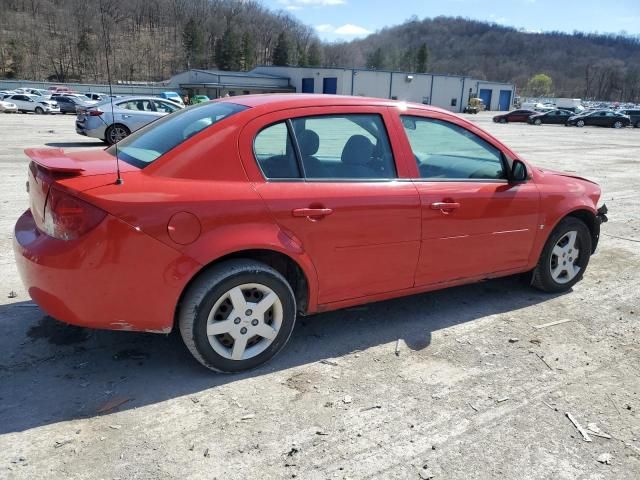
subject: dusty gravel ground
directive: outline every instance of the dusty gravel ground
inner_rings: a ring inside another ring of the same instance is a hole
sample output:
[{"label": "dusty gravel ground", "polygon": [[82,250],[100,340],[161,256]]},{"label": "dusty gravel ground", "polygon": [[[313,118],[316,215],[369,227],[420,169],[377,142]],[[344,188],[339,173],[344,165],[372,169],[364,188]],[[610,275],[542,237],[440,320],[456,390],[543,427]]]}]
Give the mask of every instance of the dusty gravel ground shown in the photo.
[{"label": "dusty gravel ground", "polygon": [[[470,117],[538,165],[577,172],[601,183],[611,219],[602,232],[627,239],[604,236],[584,279],[569,294],[554,296],[535,292],[513,277],[301,319],[287,348],[272,363],[248,374],[227,376],[208,373],[188,355],[178,336],[78,330],[53,321],[32,305],[18,278],[11,247],[12,225],[27,205],[25,147],[47,145],[68,148],[100,148],[100,144],[76,135],[72,116],[0,115],[0,479],[156,479],[183,478],[206,479],[292,478],[311,479],[635,479],[640,478],[640,357],[638,320],[640,307],[640,131],[553,126],[497,125],[488,113]],[[564,413],[569,412],[585,429],[590,425],[611,436],[586,442]],[[534,326],[566,318],[569,322],[540,330]],[[610,454],[610,464],[598,462],[603,454]]]}]

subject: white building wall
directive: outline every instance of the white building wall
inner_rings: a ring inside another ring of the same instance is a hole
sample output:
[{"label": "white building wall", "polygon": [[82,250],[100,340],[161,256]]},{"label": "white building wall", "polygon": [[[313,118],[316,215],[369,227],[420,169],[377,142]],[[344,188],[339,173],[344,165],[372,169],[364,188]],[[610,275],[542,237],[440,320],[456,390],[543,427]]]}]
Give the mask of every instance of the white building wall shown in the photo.
[{"label": "white building wall", "polygon": [[402,101],[429,104],[431,100],[431,82],[432,76],[428,74],[415,74],[400,72],[395,72],[392,74],[391,97]]},{"label": "white building wall", "polygon": [[390,98],[389,94],[390,92],[390,73],[388,72],[357,70],[354,73],[354,78],[353,95],[360,96],[382,98]]},{"label": "white building wall", "polygon": [[314,78],[314,93],[323,93],[323,78],[337,78],[337,94],[346,95],[351,95],[352,69],[314,68],[290,67],[267,66],[269,67],[257,67],[252,72],[278,76],[289,78],[291,85],[295,88],[297,92],[302,92],[302,78]]},{"label": "white building wall", "polygon": [[463,98],[464,78],[460,77],[434,75],[433,80],[433,85],[431,97],[431,105],[439,107],[454,112],[460,112],[465,105],[461,105],[461,96]]}]

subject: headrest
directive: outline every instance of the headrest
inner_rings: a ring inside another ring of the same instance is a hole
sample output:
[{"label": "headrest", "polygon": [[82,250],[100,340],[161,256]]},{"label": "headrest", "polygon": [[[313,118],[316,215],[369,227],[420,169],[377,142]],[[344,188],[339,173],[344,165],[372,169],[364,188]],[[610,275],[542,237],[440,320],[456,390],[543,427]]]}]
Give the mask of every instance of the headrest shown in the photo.
[{"label": "headrest", "polygon": [[368,138],[362,135],[354,135],[346,143],[341,156],[342,163],[354,165],[367,165],[371,160],[374,146]]},{"label": "headrest", "polygon": [[317,133],[311,130],[304,130],[298,134],[297,138],[300,150],[303,157],[312,156],[316,154],[319,148],[319,137]]}]

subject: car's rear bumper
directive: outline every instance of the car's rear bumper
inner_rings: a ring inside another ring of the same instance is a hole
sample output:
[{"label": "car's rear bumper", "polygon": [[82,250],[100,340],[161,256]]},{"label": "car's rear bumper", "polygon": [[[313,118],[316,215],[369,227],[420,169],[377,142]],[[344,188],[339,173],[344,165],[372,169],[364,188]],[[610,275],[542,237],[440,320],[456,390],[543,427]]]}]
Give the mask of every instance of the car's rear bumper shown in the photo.
[{"label": "car's rear bumper", "polygon": [[163,333],[170,331],[173,325],[175,309],[184,286],[200,265],[176,251],[110,215],[93,230],[78,239],[70,241],[57,240],[37,230],[31,211],[27,211],[17,220],[13,244],[16,263],[22,280],[31,298],[49,315],[67,323],[91,328],[144,331]]}]

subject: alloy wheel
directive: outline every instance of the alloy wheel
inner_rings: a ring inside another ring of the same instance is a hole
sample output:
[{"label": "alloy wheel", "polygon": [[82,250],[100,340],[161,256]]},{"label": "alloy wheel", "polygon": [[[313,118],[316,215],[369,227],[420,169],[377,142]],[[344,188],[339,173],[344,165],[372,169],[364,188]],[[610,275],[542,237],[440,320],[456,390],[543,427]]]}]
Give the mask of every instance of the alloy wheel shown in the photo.
[{"label": "alloy wheel", "polygon": [[116,125],[111,127],[109,133],[109,138],[112,144],[120,141],[126,137],[128,136],[128,132],[122,127]]},{"label": "alloy wheel", "polygon": [[565,284],[570,282],[580,273],[581,269],[578,262],[580,254],[578,247],[577,241],[578,231],[572,230],[563,235],[556,243],[552,251],[550,258],[550,268],[551,276],[556,283]]},{"label": "alloy wheel", "polygon": [[622,126],[623,126],[621,121],[616,121],[613,126],[617,129],[622,128]]},{"label": "alloy wheel", "polygon": [[576,126],[580,127],[584,127],[585,123],[583,120],[579,120],[576,124]]},{"label": "alloy wheel", "polygon": [[224,358],[232,360],[246,360],[254,357],[265,351],[277,336],[283,321],[283,305],[277,294],[270,288],[265,285],[257,283],[248,283],[231,288],[218,299],[210,311],[207,321],[207,334],[209,342],[214,351]]}]

